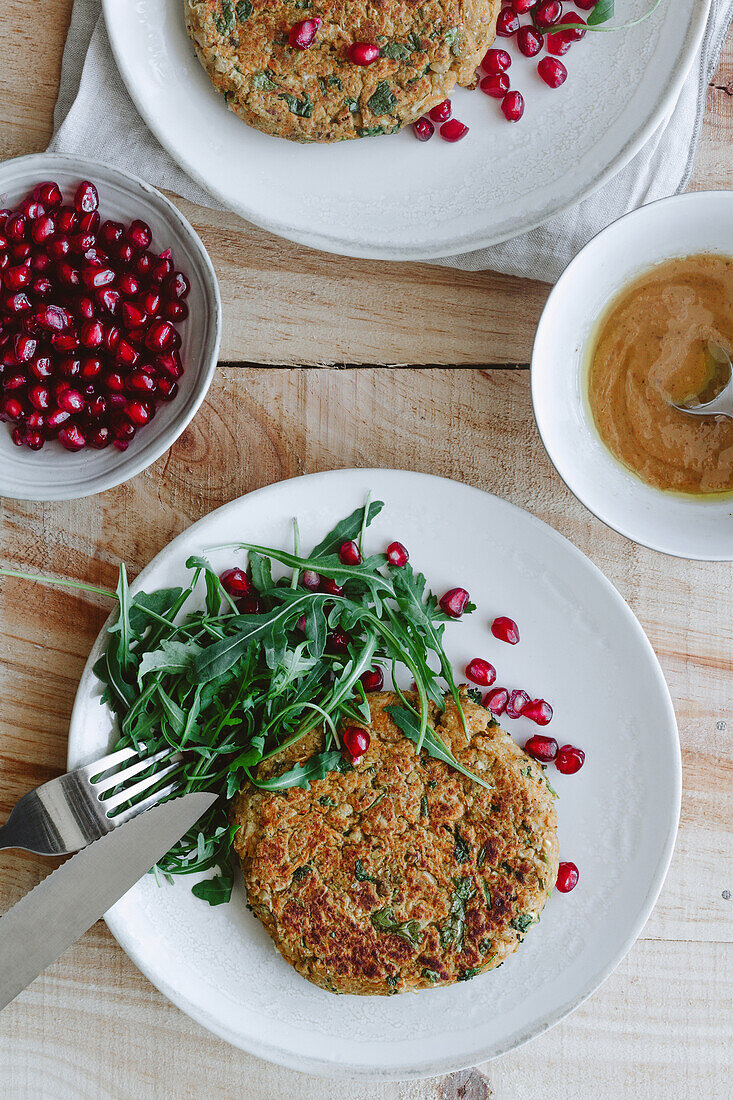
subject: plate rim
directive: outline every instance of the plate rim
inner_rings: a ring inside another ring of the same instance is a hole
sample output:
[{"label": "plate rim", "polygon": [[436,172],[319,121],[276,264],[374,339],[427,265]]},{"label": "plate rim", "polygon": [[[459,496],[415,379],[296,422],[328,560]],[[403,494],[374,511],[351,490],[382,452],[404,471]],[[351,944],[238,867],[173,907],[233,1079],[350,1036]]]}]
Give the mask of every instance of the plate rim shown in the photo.
[{"label": "plate rim", "polygon": [[[552,288],[544,305],[538,321],[530,359],[530,386],[534,419],[544,450],[557,473],[569,490],[582,505],[607,528],[619,534],[631,543],[677,559],[691,561],[720,562],[733,561],[733,545],[728,553],[719,554],[692,552],[688,549],[674,548],[663,540],[640,536],[633,532],[633,526],[612,521],[602,514],[597,503],[594,507],[576,487],[574,479],[561,468],[546,437],[545,427],[547,419],[537,395],[537,384],[538,370],[533,367],[541,341],[544,336],[543,325],[556,296],[562,289],[563,280],[588,252],[597,246],[599,239],[617,229],[619,223],[634,219],[644,218],[646,210],[663,204],[684,206],[706,201],[712,196],[728,195],[722,202],[733,201],[733,191],[723,188],[709,189],[680,193],[659,198],[627,212],[597,232],[569,262]],[[733,511],[733,499],[728,495],[726,499]],[[628,475],[636,480],[635,475]]]},{"label": "plate rim", "polygon": [[676,104],[700,46],[707,24],[713,0],[693,3],[687,33],[678,54],[678,64],[673,68],[668,82],[660,82],[660,92],[653,109],[624,146],[606,166],[597,171],[592,181],[571,198],[559,200],[537,217],[532,218],[509,232],[470,236],[470,242],[432,248],[423,246],[408,248],[372,247],[363,242],[358,246],[320,232],[310,232],[276,222],[270,219],[260,220],[254,217],[247,204],[234,202],[217,187],[206,181],[186,156],[181,155],[167,139],[162,127],[157,127],[155,116],[145,109],[137,92],[137,86],[113,27],[115,21],[109,17],[115,0],[101,0],[105,25],[117,68],[135,107],[145,124],[164,149],[187,175],[226,209],[236,214],[252,225],[297,244],[328,253],[363,259],[382,259],[397,262],[430,260],[472,253],[531,232],[552,218],[581,202],[624,168],[671,112],[670,104]]},{"label": "plate rim", "polygon": [[[638,938],[652,911],[664,883],[674,850],[681,807],[682,779],[681,752],[678,727],[669,688],[658,658],[641,623],[622,595],[594,562],[567,538],[539,517],[504,498],[464,482],[432,474],[402,469],[373,467],[356,467],[317,472],[284,479],[243,494],[208,513],[182,531],[156,554],[141,571],[130,586],[133,592],[142,584],[158,558],[213,515],[234,510],[246,499],[278,490],[283,486],[306,479],[315,484],[354,475],[408,476],[430,484],[437,482],[464,489],[472,495],[492,498],[507,514],[520,513],[535,528],[545,530],[550,538],[578,561],[582,561],[621,610],[652,663],[665,703],[664,723],[668,728],[674,775],[670,818],[658,861],[635,922],[628,935],[610,961],[595,971],[576,996],[533,1026],[488,1050],[484,1048],[457,1057],[443,1056],[437,1062],[383,1071],[368,1063],[347,1065],[295,1055],[287,1049],[248,1039],[247,1045],[218,1021],[212,1020],[206,1010],[192,1003],[149,970],[140,960],[134,947],[126,946],[124,923],[109,912],[104,918],[114,938],[143,975],[185,1014],[219,1037],[252,1055],[285,1067],[317,1076],[347,1080],[400,1081],[426,1078],[470,1068],[516,1049],[545,1032],[564,1019],[596,991],[618,966]],[[111,614],[101,628],[82,672],[70,719],[67,766],[74,767],[79,762],[72,750],[73,731],[83,707],[81,686],[92,670],[111,619]]]},{"label": "plate rim", "polygon": [[79,166],[90,179],[100,169],[123,178],[131,192],[141,191],[152,203],[159,203],[169,221],[177,225],[182,235],[188,238],[198,257],[207,305],[214,307],[209,318],[211,336],[202,349],[202,364],[205,364],[196,391],[192,393],[186,407],[181,409],[180,419],[174,421],[169,435],[162,436],[157,443],[146,442],[139,452],[121,464],[117,471],[101,472],[91,477],[81,490],[62,487],[45,488],[40,483],[38,488],[19,493],[0,471],[0,494],[10,499],[37,502],[50,502],[81,499],[99,494],[127,482],[144,471],[170,450],[193,420],[207,395],[218,366],[223,324],[220,288],[212,261],[199,235],[180,209],[154,185],[136,174],[109,162],[75,153],[42,151],[9,158],[0,163],[0,190],[4,185],[4,175],[19,167],[39,165],[39,172],[53,171],[53,164],[75,172]]}]

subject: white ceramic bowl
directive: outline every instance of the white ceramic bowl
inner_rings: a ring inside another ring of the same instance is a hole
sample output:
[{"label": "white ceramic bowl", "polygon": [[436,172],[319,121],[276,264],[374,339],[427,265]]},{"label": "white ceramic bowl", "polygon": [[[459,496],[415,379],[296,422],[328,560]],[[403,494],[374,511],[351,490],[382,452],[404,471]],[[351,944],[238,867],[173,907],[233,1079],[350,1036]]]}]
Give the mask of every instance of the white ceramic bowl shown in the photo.
[{"label": "white ceramic bowl", "polygon": [[38,181],[54,179],[60,186],[67,202],[81,179],[90,179],[99,189],[101,217],[128,222],[138,217],[149,224],[153,232],[153,249],[158,252],[170,246],[176,267],[186,273],[192,286],[187,300],[190,314],[180,328],[183,342],[180,351],[185,370],[175,400],[159,405],[154,419],[140,431],[124,453],[111,446],[101,451],[85,448],[77,453],[68,452],[56,441],[46,443],[42,450],[34,452],[13,445],[8,424],[0,424],[0,495],[19,499],[36,500],[72,499],[97,493],[128,480],[159,458],[185,429],[202,402],[216,369],[221,334],[221,304],[216,276],[204,245],[189,223],[166,197],[141,179],[106,164],[74,156],[41,153],[0,163],[0,207],[13,207]]},{"label": "white ceramic bowl", "polygon": [[616,293],[646,269],[669,258],[704,252],[733,255],[733,191],[713,191],[686,194],[661,200],[626,215],[598,234],[571,262],[549,296],[538,327],[532,355],[531,382],[536,422],[549,456],[572,492],[602,521],[634,541],[672,555],[701,560],[733,560],[733,498],[698,500],[653,489],[624,468],[603,445],[592,423],[585,393],[585,361],[588,344],[599,316]]}]

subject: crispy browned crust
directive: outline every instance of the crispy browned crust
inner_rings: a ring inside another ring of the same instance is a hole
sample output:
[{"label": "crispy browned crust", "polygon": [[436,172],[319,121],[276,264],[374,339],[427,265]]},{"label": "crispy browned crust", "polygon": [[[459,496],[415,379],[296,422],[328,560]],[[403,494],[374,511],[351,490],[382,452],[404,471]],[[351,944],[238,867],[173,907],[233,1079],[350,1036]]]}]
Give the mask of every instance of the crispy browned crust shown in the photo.
[{"label": "crispy browned crust", "polygon": [[[300,142],[329,142],[396,131],[448,96],[455,84],[473,85],[479,60],[493,40],[500,0],[311,0],[307,8],[287,0],[184,0],[187,28],[199,58],[215,87],[224,95],[230,108],[250,125],[265,132]],[[306,50],[292,49],[287,42],[290,27],[302,19],[318,17],[323,21],[312,45]],[[357,66],[348,60],[348,49],[356,40],[378,44],[386,53],[370,66]]]},{"label": "crispy browned crust", "polygon": [[[400,701],[389,692],[371,695],[371,747],[355,769],[280,793],[267,793],[248,785],[231,803],[231,817],[240,827],[233,841],[247,886],[248,902],[285,958],[307,979],[335,993],[386,994],[452,983],[498,967],[520,944],[529,922],[537,919],[555,882],[558,864],[557,815],[543,772],[493,721],[484,708],[463,700],[472,740],[467,746],[454,701],[448,700],[444,715],[432,708],[432,721],[461,763],[494,784],[490,791],[423,753],[417,758],[413,743],[405,739],[384,708]],[[278,774],[320,749],[320,734],[314,734],[269,763],[262,775]],[[387,923],[418,922],[407,929],[408,937],[380,929],[387,908]]]}]

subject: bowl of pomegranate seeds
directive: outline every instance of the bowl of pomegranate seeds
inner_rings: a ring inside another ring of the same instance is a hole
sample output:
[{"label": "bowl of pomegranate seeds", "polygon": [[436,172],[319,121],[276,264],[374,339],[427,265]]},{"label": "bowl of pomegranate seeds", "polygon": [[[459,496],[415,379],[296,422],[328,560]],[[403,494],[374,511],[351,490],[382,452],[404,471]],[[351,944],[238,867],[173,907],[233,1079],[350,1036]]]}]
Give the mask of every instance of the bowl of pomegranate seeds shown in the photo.
[{"label": "bowl of pomegranate seeds", "polygon": [[159,458],[185,429],[203,400],[216,368],[221,330],[221,305],[216,277],[206,250],[192,227],[169,200],[141,179],[99,162],[53,154],[37,154],[0,164],[0,493],[9,497],[38,500],[68,499],[94,494],[126,481]]}]

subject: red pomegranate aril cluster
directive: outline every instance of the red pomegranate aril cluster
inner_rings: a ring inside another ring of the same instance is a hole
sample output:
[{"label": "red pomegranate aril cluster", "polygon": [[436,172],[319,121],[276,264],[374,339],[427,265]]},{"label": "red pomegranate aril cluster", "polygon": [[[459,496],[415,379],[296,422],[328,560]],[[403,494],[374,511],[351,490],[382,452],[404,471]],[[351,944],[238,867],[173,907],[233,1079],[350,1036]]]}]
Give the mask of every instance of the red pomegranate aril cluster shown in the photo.
[{"label": "red pomegranate aril cluster", "polygon": [[358,764],[367,751],[370,745],[370,736],[369,732],[360,727],[353,726],[345,728],[342,737],[344,752],[351,764]]},{"label": "red pomegranate aril cluster", "polygon": [[86,445],[100,449],[111,443],[124,451],[139,430],[153,419],[158,402],[174,400],[183,368],[179,354],[182,338],[175,326],[188,315],[189,279],[175,269],[169,249],[157,256],[150,252],[153,231],[139,218],[128,224],[100,219],[98,190],[90,180],[78,183],[72,205],[65,205],[58,183],[44,180],[12,211],[0,210],[0,419],[14,421],[13,442],[37,450],[54,437],[68,450],[80,450]]}]

